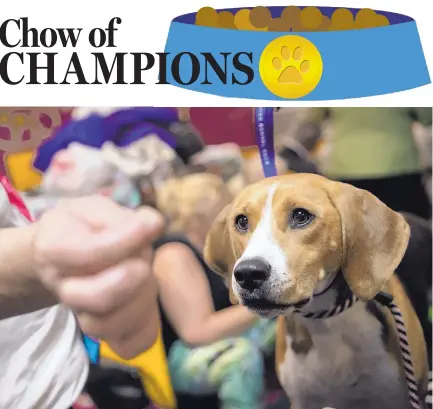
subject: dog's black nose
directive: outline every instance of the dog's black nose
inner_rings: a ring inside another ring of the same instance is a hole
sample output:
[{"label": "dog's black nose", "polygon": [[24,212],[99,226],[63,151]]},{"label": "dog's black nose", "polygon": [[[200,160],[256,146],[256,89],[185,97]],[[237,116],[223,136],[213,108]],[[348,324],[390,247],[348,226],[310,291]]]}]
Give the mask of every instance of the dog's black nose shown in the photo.
[{"label": "dog's black nose", "polygon": [[244,289],[248,291],[252,291],[261,287],[265,280],[269,277],[270,273],[270,266],[265,262],[259,259],[253,259],[249,260],[244,260],[238,264],[234,271],[234,276],[239,285]]}]

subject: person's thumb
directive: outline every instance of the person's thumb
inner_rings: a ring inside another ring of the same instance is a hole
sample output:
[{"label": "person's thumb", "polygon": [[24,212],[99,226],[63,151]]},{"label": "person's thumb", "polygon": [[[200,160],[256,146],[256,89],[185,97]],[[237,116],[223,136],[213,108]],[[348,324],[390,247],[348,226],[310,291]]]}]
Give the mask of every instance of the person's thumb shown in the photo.
[{"label": "person's thumb", "polygon": [[165,226],[165,222],[163,216],[157,211],[151,207],[143,206],[136,210],[135,214],[138,220],[145,226],[147,239],[151,242],[160,237],[163,232]]}]

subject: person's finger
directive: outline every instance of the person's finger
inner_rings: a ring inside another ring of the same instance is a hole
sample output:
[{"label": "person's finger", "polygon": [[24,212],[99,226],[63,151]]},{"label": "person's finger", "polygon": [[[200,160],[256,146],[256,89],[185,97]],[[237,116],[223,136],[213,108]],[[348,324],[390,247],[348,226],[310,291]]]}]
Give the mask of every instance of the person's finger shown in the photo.
[{"label": "person's finger", "polygon": [[129,217],[132,211],[117,204],[113,201],[105,197],[98,195],[95,195],[71,200],[64,204],[63,208],[67,210],[69,214],[73,219],[77,219],[82,221],[97,229],[102,228],[106,228],[111,225],[114,225],[121,222]]},{"label": "person's finger", "polygon": [[145,208],[129,216],[122,225],[114,225],[95,237],[91,244],[91,251],[88,251],[82,262],[90,268],[96,268],[100,269],[114,265],[133,255],[140,253],[148,247],[150,248],[154,240],[158,238],[162,232],[163,224],[162,216],[154,210],[149,208]]},{"label": "person's finger", "polygon": [[130,259],[114,267],[105,270],[97,274],[80,277],[70,277],[60,280],[57,290],[58,295],[63,304],[78,312],[83,311],[100,316],[106,316],[130,301],[134,297],[136,292],[142,291],[143,286],[148,286],[150,287],[154,285],[149,263],[139,258]]},{"label": "person's finger", "polygon": [[86,230],[81,223],[72,221],[66,226],[70,229],[65,231],[63,237],[56,237],[48,236],[46,242],[39,240],[35,245],[39,258],[48,260],[49,264],[56,266],[60,275],[86,275],[109,268],[138,253],[153,242],[161,233],[163,224],[162,217],[155,210],[145,209],[136,213],[130,212],[121,222],[99,231]]},{"label": "person's finger", "polygon": [[158,226],[161,231],[164,226],[164,223],[163,218],[160,213],[156,210],[150,207],[146,206],[142,206],[135,210],[135,214],[146,221],[149,218],[157,219],[159,224],[159,226]]},{"label": "person's finger", "polygon": [[149,238],[149,244],[157,239],[163,234],[166,223],[164,218],[161,213],[150,207],[146,206],[142,206],[135,211],[136,215],[143,221],[152,220],[153,229],[151,235]]}]

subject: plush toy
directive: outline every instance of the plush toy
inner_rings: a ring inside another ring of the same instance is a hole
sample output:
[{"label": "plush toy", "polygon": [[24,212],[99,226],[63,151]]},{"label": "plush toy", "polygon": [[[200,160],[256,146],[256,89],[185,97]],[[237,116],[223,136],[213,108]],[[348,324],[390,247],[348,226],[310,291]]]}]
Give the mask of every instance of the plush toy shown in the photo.
[{"label": "plush toy", "polygon": [[115,112],[109,111],[103,114],[91,112],[82,119],[72,121],[56,133],[55,137],[43,143],[39,148],[34,164],[36,168],[43,172],[47,169],[56,152],[66,148],[70,143],[75,142],[95,148],[101,148],[108,140],[118,147],[126,147],[139,140],[149,135],[156,135],[163,142],[174,149],[183,162],[187,163],[191,156],[203,149],[204,145],[201,139],[190,125],[179,120],[177,109],[171,108],[139,107],[141,108],[121,108]]},{"label": "plush toy", "polygon": [[[111,198],[120,205],[134,209],[140,205],[141,199],[139,188],[135,182],[113,162],[104,155],[103,150],[82,145],[75,142],[70,144],[67,148],[56,153],[49,167],[43,175],[42,180],[38,189],[23,194],[26,203],[36,220],[47,210],[59,202],[72,198],[92,194],[99,194]],[[121,157],[124,152],[116,148],[110,149],[110,155],[114,155],[114,151]]]}]

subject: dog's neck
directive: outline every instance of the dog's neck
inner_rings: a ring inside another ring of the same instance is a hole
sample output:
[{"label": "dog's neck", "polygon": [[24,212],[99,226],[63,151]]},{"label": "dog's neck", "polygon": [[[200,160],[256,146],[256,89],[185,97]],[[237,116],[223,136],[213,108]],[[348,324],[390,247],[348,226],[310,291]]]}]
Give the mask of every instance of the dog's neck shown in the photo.
[{"label": "dog's neck", "polygon": [[335,272],[328,273],[324,279],[318,283],[313,296],[302,308],[302,313],[317,313],[323,311],[330,310],[340,303],[351,296],[351,292],[340,270]]}]

